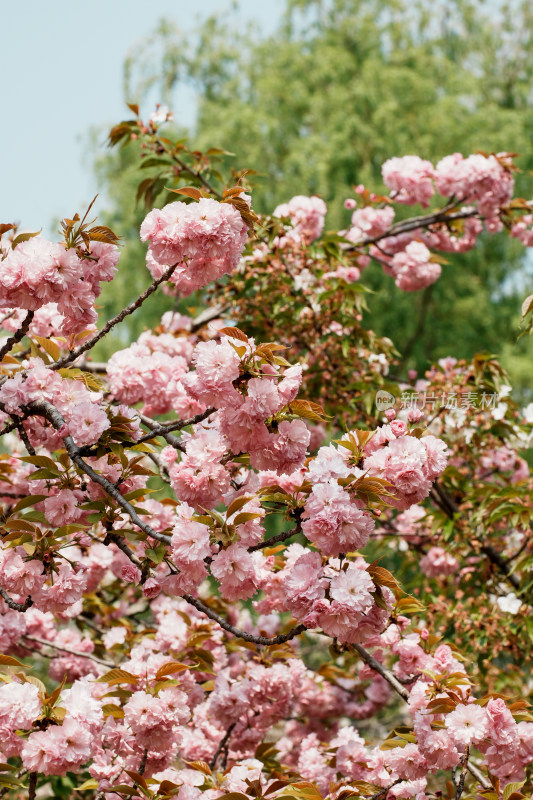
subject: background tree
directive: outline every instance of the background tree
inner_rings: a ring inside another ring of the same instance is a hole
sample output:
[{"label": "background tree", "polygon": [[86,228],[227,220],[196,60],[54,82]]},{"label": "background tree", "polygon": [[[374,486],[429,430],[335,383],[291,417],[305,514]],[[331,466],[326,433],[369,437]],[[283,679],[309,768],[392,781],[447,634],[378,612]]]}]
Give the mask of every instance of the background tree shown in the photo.
[{"label": "background tree", "polygon": [[[500,151],[510,147],[521,154],[519,191],[528,195],[527,171],[533,163],[530,145],[533,116],[531,93],[533,11],[526,2],[488,3],[460,0],[450,3],[365,0],[289,0],[282,23],[271,37],[238,28],[233,17],[211,17],[200,25],[192,37],[165,20],[125,64],[125,93],[135,102],[153,90],[171,103],[176,86],[190,81],[198,94],[195,140],[200,148],[212,143],[240,154],[242,164],[255,165],[254,207],[265,213],[295,194],[319,193],[330,205],[327,227],[344,228],[350,220],[342,205],[357,183],[374,184],[380,177],[380,165],[392,154],[403,155],[415,152],[434,161],[449,152]],[[503,353],[518,389],[527,363],[515,343],[519,305],[528,271],[520,248],[506,240],[491,239],[460,263],[450,256],[443,280],[423,293],[393,298],[390,282],[375,268],[364,277],[376,294],[370,300],[378,335],[394,335],[407,365],[420,367],[452,351],[467,358],[482,349]],[[145,209],[136,207],[127,168],[129,155],[101,158],[96,165],[103,183],[110,188],[113,210],[108,221],[125,233],[139,224]],[[128,283],[142,273],[139,245],[128,256]],[[122,300],[106,295],[110,313]]]}]

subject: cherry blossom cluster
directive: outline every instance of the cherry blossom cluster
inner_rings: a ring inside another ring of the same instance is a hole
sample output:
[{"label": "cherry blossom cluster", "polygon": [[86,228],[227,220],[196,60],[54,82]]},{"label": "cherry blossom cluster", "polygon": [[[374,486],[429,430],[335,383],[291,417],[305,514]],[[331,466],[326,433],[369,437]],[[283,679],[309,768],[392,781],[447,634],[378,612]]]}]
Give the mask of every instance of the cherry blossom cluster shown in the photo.
[{"label": "cherry blossom cluster", "polygon": [[115,273],[120,251],[116,245],[97,242],[92,242],[90,254],[80,258],[75,248],[66,249],[63,244],[50,242],[39,236],[19,243],[15,248],[3,252],[3,259],[0,263],[0,305],[4,309],[24,309],[35,312],[41,310],[37,324],[42,327],[53,323],[55,335],[66,336],[81,332],[96,322],[98,316],[93,305],[100,294],[100,283],[111,281]]},{"label": "cherry blossom cluster", "polygon": [[248,226],[237,209],[229,203],[220,203],[213,199],[202,198],[196,203],[188,204],[178,201],[166,205],[162,210],[154,209],[146,217],[141,227],[141,240],[149,242],[147,265],[154,279],[160,277],[168,266],[177,265],[171,279],[180,294],[186,295],[233,271],[239,262],[248,234]]},{"label": "cherry blossom cluster", "polygon": [[[320,278],[336,276],[350,282],[359,280],[361,272],[373,259],[382,265],[386,273],[393,277],[398,288],[404,291],[417,291],[434,283],[442,275],[441,259],[431,251],[464,252],[473,248],[484,229],[491,233],[500,232],[507,223],[511,235],[521,240],[525,246],[531,246],[531,214],[526,211],[509,225],[505,217],[513,197],[514,184],[512,159],[508,154],[476,154],[465,157],[457,153],[442,159],[435,167],[428,161],[414,155],[389,159],[382,166],[383,181],[391,194],[387,198],[370,192],[362,185],[355,187],[361,203],[352,197],[345,200],[345,208],[352,210],[350,226],[339,234],[354,245],[351,251],[352,262],[321,275],[313,273],[311,263],[306,259],[300,274],[294,272],[302,246],[318,239],[323,231],[326,207],[321,198],[297,196],[274,210],[273,216],[290,220],[291,226],[274,242],[278,248],[295,251],[297,256],[292,268],[296,288],[315,286],[320,289]],[[395,221],[395,203],[428,207],[436,194],[446,198],[446,206],[420,219],[420,227]],[[255,259],[264,256],[269,250],[260,247],[254,255]]]}]

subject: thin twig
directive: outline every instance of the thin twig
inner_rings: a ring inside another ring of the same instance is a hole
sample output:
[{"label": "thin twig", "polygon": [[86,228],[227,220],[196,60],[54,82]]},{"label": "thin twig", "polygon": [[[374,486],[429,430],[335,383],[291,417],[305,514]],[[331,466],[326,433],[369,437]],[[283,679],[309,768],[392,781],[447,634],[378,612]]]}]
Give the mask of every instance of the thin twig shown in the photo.
[{"label": "thin twig", "polygon": [[486,555],[487,555],[491,562],[497,566],[512,586],[516,589],[520,589],[520,580],[516,574],[512,573],[510,566],[500,553],[498,553],[492,545],[483,545],[480,550]]},{"label": "thin twig", "polygon": [[142,566],[140,561],[121,536],[117,533],[112,531],[108,531],[103,542],[104,546],[110,543],[114,543],[128,558],[135,566],[140,567]]},{"label": "thin twig", "polygon": [[[209,763],[210,768],[213,770],[215,767],[220,754],[224,751],[227,757],[227,751],[230,738],[234,728],[235,728],[236,722],[233,722],[229,727],[223,738],[221,740],[213,757]],[[222,768],[224,769],[225,764],[221,764]]]},{"label": "thin twig", "polygon": [[36,791],[38,772],[30,772],[29,776],[28,793],[28,800],[35,800],[36,795]]},{"label": "thin twig", "polygon": [[64,652],[78,657],[87,659],[104,666],[111,668],[115,666],[112,662],[107,661],[93,655],[72,649],[63,645],[59,645],[37,637],[26,634],[22,634],[21,638],[25,640],[37,643],[43,646],[47,646],[60,652]]},{"label": "thin twig", "polygon": [[[511,585],[516,589],[520,589],[520,580],[517,575],[513,573],[511,568],[505,558],[491,545],[481,545],[481,550],[502,573]],[[432,488],[432,495],[434,499],[448,517],[452,519],[456,514],[460,513],[460,508],[436,480]]]},{"label": "thin twig", "polygon": [[[166,439],[166,434],[177,430],[181,430],[186,427],[197,424],[204,420],[217,410],[214,408],[210,408],[187,420],[180,420],[163,425],[159,424],[154,420],[138,412],[137,413],[142,422],[151,429],[150,433],[146,434],[137,441],[139,443],[150,439],[156,436],[162,436]],[[174,446],[179,446],[178,449],[183,449],[183,446],[176,437],[172,437]]]},{"label": "thin twig", "polygon": [[305,625],[301,624],[292,629],[286,634],[281,634],[270,638],[262,636],[255,636],[239,629],[229,623],[222,617],[198,599],[188,594],[182,594],[182,598],[192,605],[198,610],[205,614],[211,619],[216,622],[225,630],[231,633],[237,637],[249,642],[265,646],[284,643],[304,632],[307,629]]},{"label": "thin twig", "polygon": [[148,751],[148,748],[145,748],[143,754],[139,769],[138,773],[142,776],[144,774],[146,767]]},{"label": "thin twig", "polygon": [[105,326],[93,337],[82,344],[76,349],[72,351],[61,359],[50,366],[51,369],[56,370],[62,368],[76,359],[83,353],[93,348],[97,342],[109,333],[110,330],[140,307],[149,296],[157,289],[160,284],[169,279],[176,268],[178,264],[174,264],[165,271],[160,278],[156,280],[133,302],[128,305],[118,314],[113,318],[107,322]]},{"label": "thin twig", "polygon": [[25,446],[27,451],[31,456],[35,456],[36,452],[34,448],[29,440],[28,435],[25,429],[24,429],[22,421],[18,420],[14,420],[16,424],[16,428],[20,438]]},{"label": "thin twig", "polygon": [[409,699],[409,691],[400,683],[396,677],[371,655],[368,651],[358,644],[354,644],[349,646],[356,650],[366,664],[381,675],[397,693],[406,701]]},{"label": "thin twig", "polygon": [[249,553],[251,552],[269,547],[279,542],[284,541],[297,534],[302,532],[301,528],[297,527],[289,531],[282,532],[268,539],[257,544],[251,546],[247,548]]}]

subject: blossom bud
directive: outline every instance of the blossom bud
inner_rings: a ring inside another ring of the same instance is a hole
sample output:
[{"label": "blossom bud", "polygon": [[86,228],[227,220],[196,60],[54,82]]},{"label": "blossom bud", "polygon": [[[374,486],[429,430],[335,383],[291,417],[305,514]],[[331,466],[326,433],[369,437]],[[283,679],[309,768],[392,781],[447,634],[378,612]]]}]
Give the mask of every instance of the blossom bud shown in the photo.
[{"label": "blossom bud", "polygon": [[136,567],[132,564],[128,564],[123,566],[121,570],[121,578],[127,583],[132,583],[139,584],[141,577],[141,571]]},{"label": "blossom bud", "polygon": [[143,584],[143,592],[144,596],[150,599],[155,598],[159,594],[161,590],[161,586],[158,580],[154,578],[150,578]]}]

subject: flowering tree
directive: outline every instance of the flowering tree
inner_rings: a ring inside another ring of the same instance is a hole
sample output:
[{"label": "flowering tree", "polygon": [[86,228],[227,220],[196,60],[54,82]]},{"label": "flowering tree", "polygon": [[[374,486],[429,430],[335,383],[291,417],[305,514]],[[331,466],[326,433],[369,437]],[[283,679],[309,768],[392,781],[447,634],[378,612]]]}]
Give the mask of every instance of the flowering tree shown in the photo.
[{"label": "flowering tree", "polygon": [[[103,282],[112,280],[119,260],[119,238],[109,229],[77,216],[63,221],[60,244],[1,226],[0,303],[6,336],[1,347],[2,507],[0,564],[2,793],[13,797],[139,798],[313,800],[461,797],[514,800],[529,796],[528,769],[533,760],[533,721],[526,701],[532,629],[526,620],[531,590],[531,478],[522,455],[531,435],[532,409],[518,410],[496,359],[481,355],[471,363],[445,358],[424,376],[395,377],[395,346],[365,327],[364,269],[383,268],[401,291],[417,291],[439,279],[447,253],[471,250],[481,232],[502,232],[533,246],[533,212],[525,201],[513,197],[513,162],[509,154],[450,155],[435,166],[415,156],[387,161],[382,168],[389,195],[379,196],[359,185],[344,203],[352,218],[341,232],[323,233],[327,208],[321,198],[296,196],[265,218],[255,215],[242,172],[226,183],[215,169],[218,151],[197,152],[160,134],[164,110],[144,123],[137,117],[112,129],[111,143],[142,139],[142,164],[153,172],[139,184],[139,198],[167,203],[149,211],[140,230],[153,280],[144,293],[98,330],[95,306]],[[91,359],[92,348],[159,288],[176,298],[176,309],[104,364]],[[203,307],[185,315],[183,303]]]}]

